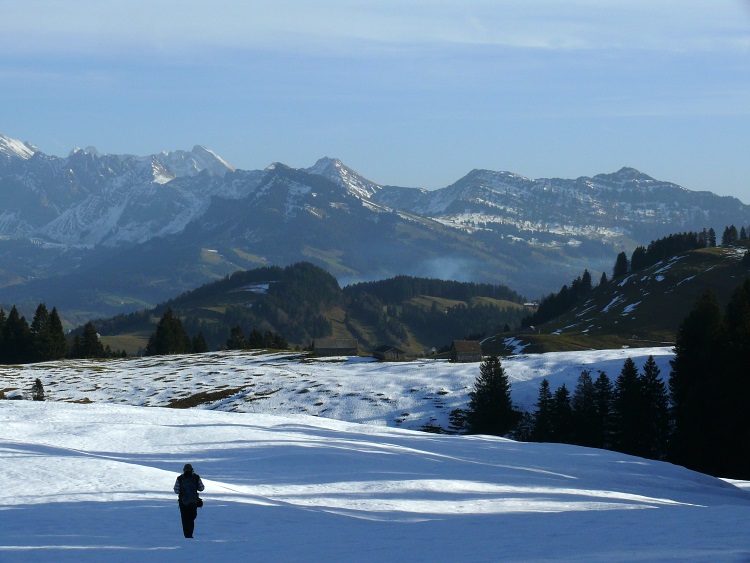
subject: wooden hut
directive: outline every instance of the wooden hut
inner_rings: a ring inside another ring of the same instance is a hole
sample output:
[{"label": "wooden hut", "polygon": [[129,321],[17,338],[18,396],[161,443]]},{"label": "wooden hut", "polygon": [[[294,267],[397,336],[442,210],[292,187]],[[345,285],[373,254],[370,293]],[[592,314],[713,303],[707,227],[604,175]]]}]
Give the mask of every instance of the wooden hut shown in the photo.
[{"label": "wooden hut", "polygon": [[404,351],[394,346],[385,345],[379,347],[373,351],[373,356],[379,360],[390,361],[400,361],[405,360],[406,354]]},{"label": "wooden hut", "polygon": [[465,340],[454,340],[451,344],[450,355],[451,362],[482,362],[483,354],[479,341]]}]

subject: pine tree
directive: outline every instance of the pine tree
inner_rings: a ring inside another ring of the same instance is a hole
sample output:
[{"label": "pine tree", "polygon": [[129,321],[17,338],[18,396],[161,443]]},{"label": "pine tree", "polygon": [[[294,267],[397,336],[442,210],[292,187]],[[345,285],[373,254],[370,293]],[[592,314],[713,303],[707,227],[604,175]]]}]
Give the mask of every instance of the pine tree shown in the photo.
[{"label": "pine tree", "polygon": [[45,395],[43,385],[38,377],[32,387],[32,399],[35,401],[45,401]]},{"label": "pine tree", "polygon": [[738,239],[738,233],[736,227],[733,225],[725,228],[722,237],[722,245],[731,245],[736,243]]},{"label": "pine tree", "polygon": [[717,246],[715,230],[713,228],[709,228],[708,235],[708,247],[713,248]]},{"label": "pine tree", "polygon": [[53,359],[53,344],[50,315],[44,303],[40,303],[37,308],[30,327],[33,345],[32,356],[35,362],[43,362]]},{"label": "pine tree", "polygon": [[249,349],[248,343],[245,338],[243,330],[240,326],[236,326],[231,329],[229,338],[226,342],[227,349],[232,350],[238,350]]},{"label": "pine tree", "polygon": [[535,403],[536,410],[534,414],[534,425],[533,440],[539,442],[550,442],[553,438],[553,397],[550,389],[549,382],[546,378],[543,378],[540,384],[537,403]]},{"label": "pine tree", "polygon": [[613,447],[613,422],[612,407],[614,392],[611,381],[605,372],[600,371],[598,376],[594,383],[595,398],[598,424],[597,422],[597,428],[600,434],[598,438],[601,448],[610,449]]},{"label": "pine tree", "polygon": [[697,301],[693,308],[681,324],[676,336],[675,356],[671,361],[669,384],[673,429],[668,460],[704,472],[713,473],[716,467],[716,460],[722,456],[717,447],[717,437],[721,431],[719,423],[722,414],[716,410],[721,406],[721,395],[728,391],[718,389],[716,374],[723,371],[723,346],[724,320],[716,296],[708,290]]},{"label": "pine tree", "polygon": [[83,332],[81,336],[76,335],[72,349],[71,355],[75,358],[84,358],[88,359],[95,358],[101,358],[105,357],[105,352],[104,347],[99,338],[98,332],[92,321],[88,321],[83,328]]},{"label": "pine tree", "polygon": [[480,374],[475,380],[473,390],[469,393],[470,399],[467,411],[467,426],[470,433],[475,434],[487,434],[503,436],[513,428],[518,418],[513,408],[510,393],[510,383],[498,358],[493,356],[484,361],[480,365]]},{"label": "pine tree", "polygon": [[643,455],[652,459],[665,459],[669,426],[668,397],[666,386],[661,378],[659,369],[652,355],[650,355],[644,365],[641,380],[641,386],[644,397],[644,430],[643,434],[644,444],[644,450]]},{"label": "pine tree", "polygon": [[699,247],[704,248],[708,247],[708,233],[706,228],[704,227],[701,233],[699,233],[698,238]]},{"label": "pine tree", "polygon": [[623,250],[617,257],[615,265],[613,269],[613,278],[617,278],[625,276],[627,274],[629,267],[627,256]]},{"label": "pine tree", "polygon": [[2,363],[11,364],[26,363],[32,361],[32,337],[30,329],[25,318],[19,314],[17,308],[13,305],[3,326],[3,354]]},{"label": "pine tree", "polygon": [[745,227],[746,226],[742,226],[740,230],[739,236],[739,240],[742,241],[746,241],[748,238],[747,231]]},{"label": "pine tree", "polygon": [[562,384],[556,391],[553,397],[552,409],[553,417],[552,415],[553,441],[560,443],[570,443],[573,431],[573,418],[571,405],[570,394],[565,384]]},{"label": "pine tree", "polygon": [[646,248],[642,246],[638,246],[633,252],[631,256],[630,266],[632,271],[636,271],[640,270],[644,268],[648,265],[648,261],[646,253]]},{"label": "pine tree", "polygon": [[0,363],[5,363],[4,356],[5,353],[4,348],[4,336],[3,338],[4,331],[4,327],[6,320],[6,316],[4,310],[0,306]]},{"label": "pine tree", "polygon": [[602,272],[602,274],[600,278],[599,285],[601,287],[605,286],[608,282],[606,272]]},{"label": "pine tree", "polygon": [[725,340],[726,346],[724,356],[725,372],[717,384],[729,391],[721,395],[723,402],[721,410],[723,414],[721,442],[725,460],[722,470],[722,475],[743,479],[750,477],[750,450],[747,446],[750,442],[750,415],[746,403],[750,387],[748,376],[748,358],[750,358],[750,280],[746,279],[733,293],[726,308],[725,318]]},{"label": "pine tree", "polygon": [[600,421],[597,408],[596,390],[593,379],[589,371],[583,370],[579,377],[571,400],[573,427],[572,442],[584,446],[602,448]]},{"label": "pine tree", "polygon": [[62,323],[56,308],[54,306],[49,317],[49,322],[51,341],[51,359],[59,359],[65,357],[67,345],[63,328]]},{"label": "pine tree", "polygon": [[173,312],[169,307],[164,313],[157,326],[156,330],[149,339],[146,350],[146,355],[186,354],[191,352],[191,342],[179,318]]},{"label": "pine tree", "polygon": [[631,358],[627,358],[624,362],[622,371],[615,381],[613,403],[614,425],[614,444],[617,451],[634,455],[643,455],[643,420],[644,414],[643,393],[637,367]]},{"label": "pine tree", "polygon": [[206,340],[202,331],[201,331],[192,339],[192,353],[204,353],[209,351],[209,349]]}]

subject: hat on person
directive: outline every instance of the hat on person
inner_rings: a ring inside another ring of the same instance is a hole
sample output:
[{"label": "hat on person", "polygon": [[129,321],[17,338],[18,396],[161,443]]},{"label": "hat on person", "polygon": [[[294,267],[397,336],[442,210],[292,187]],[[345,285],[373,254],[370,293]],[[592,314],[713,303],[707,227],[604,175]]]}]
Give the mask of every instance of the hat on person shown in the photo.
[{"label": "hat on person", "polygon": [[190,463],[186,463],[183,468],[183,472],[187,474],[187,473],[191,473],[193,472],[193,468],[191,464]]}]

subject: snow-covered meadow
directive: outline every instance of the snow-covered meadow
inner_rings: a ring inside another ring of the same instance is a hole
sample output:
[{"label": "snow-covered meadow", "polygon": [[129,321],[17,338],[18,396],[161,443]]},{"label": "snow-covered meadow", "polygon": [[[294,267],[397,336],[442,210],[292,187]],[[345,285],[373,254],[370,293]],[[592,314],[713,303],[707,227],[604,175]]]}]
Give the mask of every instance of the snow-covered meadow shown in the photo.
[{"label": "snow-covered meadow", "polygon": [[[95,360],[67,361],[21,366],[0,366],[0,380],[7,396],[27,394],[36,378],[41,380],[49,398],[56,401],[103,402],[141,406],[190,406],[198,402],[202,408],[236,412],[275,414],[305,414],[345,421],[398,427],[417,430],[427,426],[449,427],[448,415],[452,409],[466,406],[469,392],[479,372],[479,363],[455,364],[442,360],[427,360],[408,362],[380,362],[361,357],[314,358],[299,354],[255,354],[247,352],[216,352],[204,354],[139,358],[103,361]],[[541,379],[546,377],[554,390],[564,382],[572,393],[581,370],[589,369],[595,377],[603,369],[614,382],[626,357],[631,357],[640,368],[650,354],[654,356],[664,376],[668,375],[672,348],[662,347],[511,356],[502,360],[511,382],[514,402],[532,411]]]},{"label": "snow-covered meadow", "polygon": [[[460,404],[477,373],[477,365],[452,366],[445,362],[387,364],[351,359],[309,361],[278,356],[231,353],[179,358],[60,363],[4,368],[0,373],[5,390],[40,376],[53,401],[0,401],[0,516],[0,561],[443,561],[538,560],[627,561],[750,561],[750,541],[746,530],[750,514],[750,494],[745,483],[730,483],[671,465],[610,452],[556,444],[519,443],[495,437],[437,435],[398,428],[390,413],[405,409],[424,413],[442,388],[443,411]],[[538,388],[539,376],[549,377],[553,387],[565,381],[571,389],[582,367],[616,376],[627,352],[640,366],[650,351],[617,351],[518,357],[506,360],[517,402]],[[206,486],[193,540],[183,539],[173,484],[184,462],[192,462]],[[163,408],[174,396],[216,391],[220,384],[231,390],[262,378],[297,389],[272,392],[267,399],[229,396],[202,407],[183,410]],[[328,397],[331,415],[296,414],[299,408]],[[338,397],[315,393],[317,383],[340,390]],[[367,400],[382,393],[397,404]],[[656,358],[666,373],[666,350]]]}]

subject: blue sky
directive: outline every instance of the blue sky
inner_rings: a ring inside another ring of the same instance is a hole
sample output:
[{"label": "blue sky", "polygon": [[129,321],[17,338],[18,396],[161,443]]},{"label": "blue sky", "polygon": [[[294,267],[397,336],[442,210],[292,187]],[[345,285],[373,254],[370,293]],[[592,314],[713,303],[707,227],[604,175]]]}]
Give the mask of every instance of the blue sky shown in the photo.
[{"label": "blue sky", "polygon": [[750,201],[750,7],[748,0],[564,0],[384,0],[116,1],[24,1],[4,4],[0,24],[0,133],[31,142],[47,153],[65,155],[75,146],[96,146],[101,152],[143,154],[206,145],[237,167],[257,170],[277,160],[296,167],[310,166],[321,156],[336,157],[378,183],[435,188],[450,184],[474,168],[512,171],[532,178],[592,175],[631,166],[662,180]]}]

